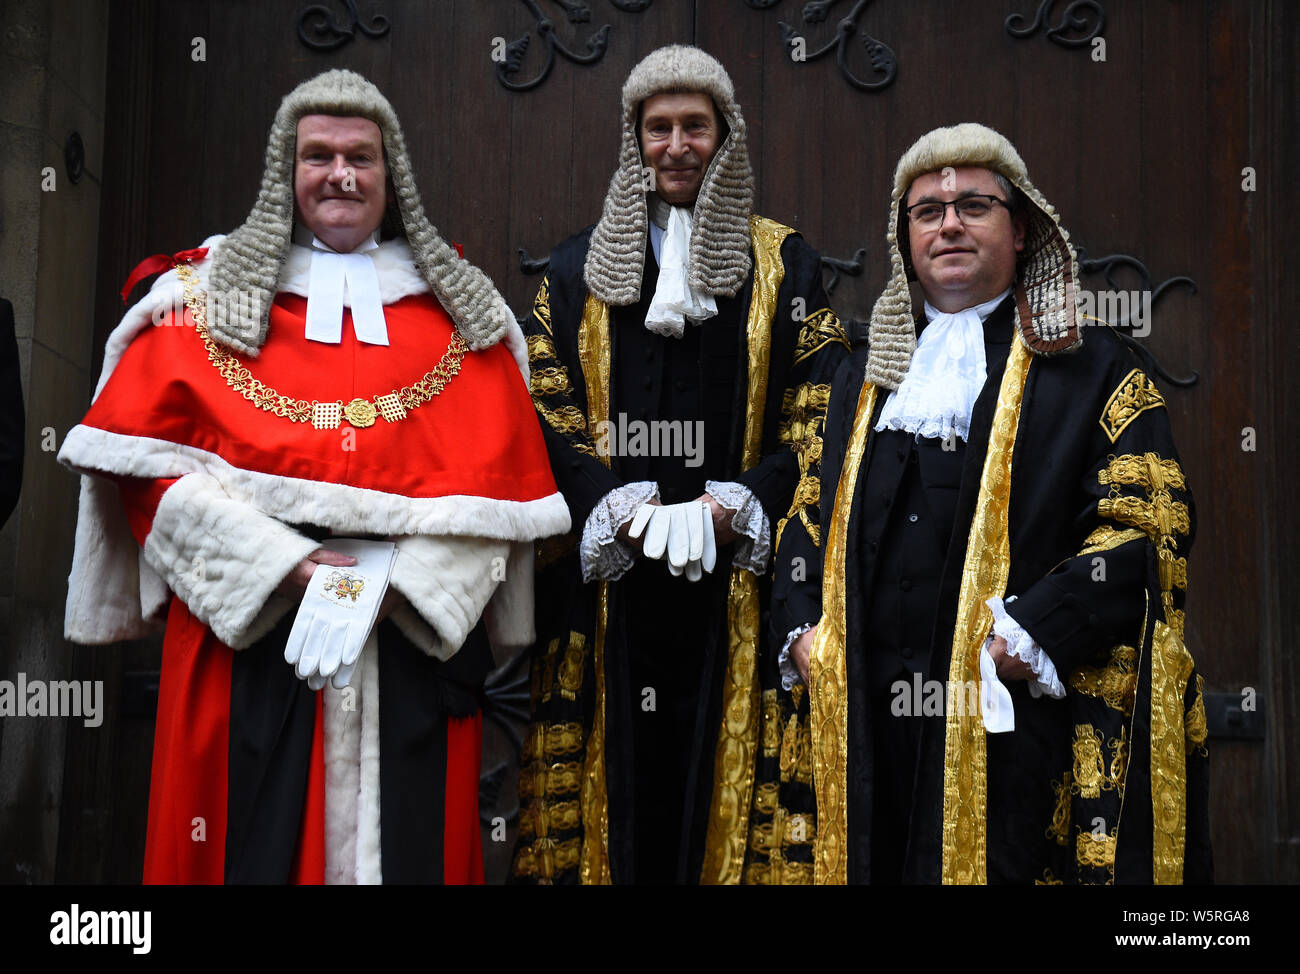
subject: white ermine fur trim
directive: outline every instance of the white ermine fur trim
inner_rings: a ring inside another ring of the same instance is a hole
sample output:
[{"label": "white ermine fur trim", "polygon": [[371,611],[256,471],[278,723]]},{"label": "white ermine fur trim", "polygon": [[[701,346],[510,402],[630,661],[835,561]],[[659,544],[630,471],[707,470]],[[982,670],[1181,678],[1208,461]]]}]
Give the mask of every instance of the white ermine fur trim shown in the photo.
[{"label": "white ermine fur trim", "polygon": [[318,547],[317,542],[225,495],[215,480],[201,473],[184,476],[164,493],[143,550],[145,559],[199,620],[209,627],[220,641],[236,649],[246,648],[268,632],[294,602],[275,595],[275,589],[302,559]]},{"label": "white ermine fur trim", "polygon": [[397,548],[390,583],[435,631],[438,641],[428,652],[444,662],[457,652],[477,623],[497,586],[506,576],[509,547],[508,542],[478,538],[408,536],[395,539]]},{"label": "white ermine fur trim", "polygon": [[360,770],[362,708],[366,702],[361,696],[359,672],[354,671],[353,684],[341,691],[327,683],[323,691],[322,710],[324,745],[325,798],[324,820],[325,828],[325,884],[330,885],[349,885],[355,883],[356,871],[358,797],[361,789]]},{"label": "white ermine fur trim", "polygon": [[288,523],[317,525],[339,533],[375,534],[387,537],[410,534],[474,536],[514,540],[531,540],[567,531],[570,523],[567,508],[560,493],[530,501],[512,501],[463,495],[434,498],[414,498],[348,485],[286,477],[236,468],[214,453],[167,441],[112,433],[94,427],[78,426],[69,432],[59,453],[60,462],[82,473],[102,473],[150,478],[172,478],[196,472],[209,474],[231,498],[243,502],[261,513]]},{"label": "white ermine fur trim", "polygon": [[510,546],[505,578],[496,589],[484,612],[484,618],[495,659],[499,665],[509,659],[510,651],[530,645],[535,639],[534,584],[534,545],[529,542],[512,542]]},{"label": "white ermine fur trim", "polygon": [[[139,563],[137,545],[122,514],[120,495],[115,483],[82,475],[72,568],[68,580],[68,594],[65,612],[65,638],[78,643],[103,644],[143,637],[160,628],[162,620],[153,618],[156,606],[146,605],[141,579],[142,571],[153,571]],[[107,558],[109,551],[129,552],[130,558]]]},{"label": "white ermine fur trim", "polygon": [[373,630],[363,649],[355,678],[359,680],[362,700],[361,719],[359,792],[357,797],[356,862],[355,882],[362,885],[377,885],[382,883],[381,855],[380,786],[380,742],[379,738],[380,702],[377,638]]}]

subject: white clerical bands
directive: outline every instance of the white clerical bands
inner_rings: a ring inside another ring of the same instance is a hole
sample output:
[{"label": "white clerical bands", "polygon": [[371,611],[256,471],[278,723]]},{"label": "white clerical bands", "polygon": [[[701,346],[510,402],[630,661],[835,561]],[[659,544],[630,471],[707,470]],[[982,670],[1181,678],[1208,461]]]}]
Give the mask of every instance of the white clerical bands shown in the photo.
[{"label": "white clerical bands", "polygon": [[358,341],[385,346],[389,344],[377,272],[372,259],[365,251],[376,249],[377,243],[373,238],[360,245],[356,251],[346,254],[335,253],[313,236],[305,337],[310,340],[334,344],[341,343],[343,311],[346,302],[351,307],[354,332]]},{"label": "white clerical bands", "polygon": [[634,540],[645,536],[641,550],[646,557],[667,560],[670,573],[675,576],[685,575],[689,581],[698,581],[705,571],[712,572],[716,563],[716,547],[711,510],[708,502],[692,501],[685,503],[669,505],[642,504],[634,516],[629,528],[629,536]]}]

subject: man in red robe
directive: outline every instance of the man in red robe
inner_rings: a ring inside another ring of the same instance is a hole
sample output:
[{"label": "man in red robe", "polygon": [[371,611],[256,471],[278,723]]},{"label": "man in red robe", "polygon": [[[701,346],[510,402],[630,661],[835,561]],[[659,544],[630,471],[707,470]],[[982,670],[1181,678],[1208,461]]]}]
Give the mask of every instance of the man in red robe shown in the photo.
[{"label": "man in red robe", "polygon": [[[138,638],[166,618],[144,876],[146,882],[482,882],[477,804],[482,687],[496,647],[523,646],[532,639],[532,541],[569,529],[568,511],[555,486],[527,388],[527,353],[519,327],[488,277],[449,247],[425,217],[398,120],[383,94],[358,74],[332,70],[302,84],[284,99],[272,125],[260,195],[242,227],[181,255],[110,336],[94,404],[66,440],[59,459],[85,476],[66,619],[67,638],[90,644]],[[353,560],[330,548],[330,535],[388,540],[396,547],[389,587],[364,648],[352,666],[305,681],[284,655],[297,608],[318,564],[348,566]]]}]

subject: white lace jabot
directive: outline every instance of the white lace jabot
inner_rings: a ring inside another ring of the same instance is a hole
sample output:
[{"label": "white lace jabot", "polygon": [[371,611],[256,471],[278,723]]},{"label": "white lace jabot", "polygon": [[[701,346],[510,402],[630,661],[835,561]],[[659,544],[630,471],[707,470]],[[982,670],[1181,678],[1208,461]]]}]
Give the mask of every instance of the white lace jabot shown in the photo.
[{"label": "white lace jabot", "polygon": [[[655,249],[660,266],[656,290],[646,316],[645,327],[652,332],[668,337],[679,338],[683,336],[685,324],[688,319],[697,323],[717,314],[716,302],[712,295],[695,291],[689,284],[689,258],[692,220],[690,211],[686,207],[673,206],[670,212],[660,246]],[[652,231],[652,241],[657,235]]]},{"label": "white lace jabot", "polygon": [[972,410],[987,376],[982,323],[1009,293],[1008,289],[991,300],[953,314],[942,313],[926,302],[925,310],[929,323],[922,331],[908,371],[898,389],[891,392],[882,409],[876,432],[888,429],[905,430],[917,436],[945,439],[954,434],[964,441],[968,438]]}]

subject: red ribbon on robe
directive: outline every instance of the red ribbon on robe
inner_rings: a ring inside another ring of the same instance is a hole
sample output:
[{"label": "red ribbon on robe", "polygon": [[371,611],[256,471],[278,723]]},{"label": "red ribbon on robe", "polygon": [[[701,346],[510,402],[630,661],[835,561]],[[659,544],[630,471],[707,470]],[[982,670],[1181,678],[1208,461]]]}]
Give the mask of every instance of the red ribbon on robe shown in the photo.
[{"label": "red ribbon on robe", "polygon": [[156,254],[142,260],[130,273],[121,291],[121,297],[124,304],[127,300],[128,296],[134,287],[145,278],[169,270],[177,264],[201,260],[208,254],[208,248],[197,248],[178,252],[174,255]]}]

